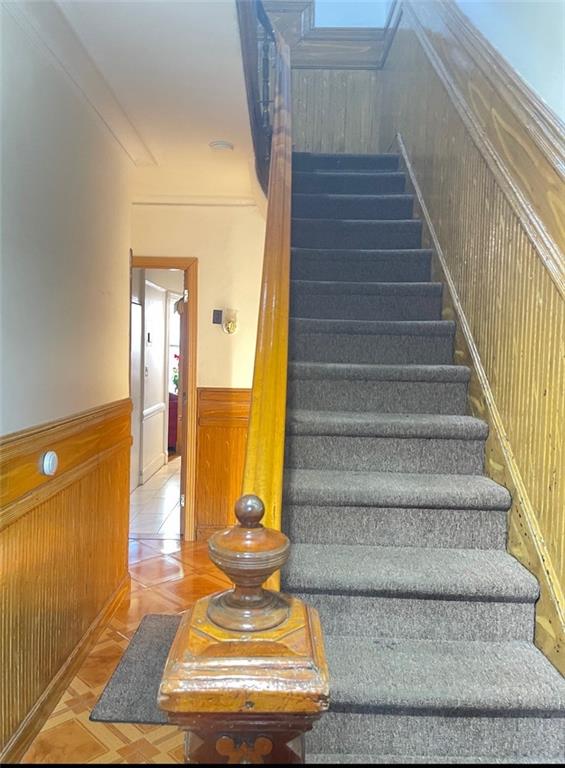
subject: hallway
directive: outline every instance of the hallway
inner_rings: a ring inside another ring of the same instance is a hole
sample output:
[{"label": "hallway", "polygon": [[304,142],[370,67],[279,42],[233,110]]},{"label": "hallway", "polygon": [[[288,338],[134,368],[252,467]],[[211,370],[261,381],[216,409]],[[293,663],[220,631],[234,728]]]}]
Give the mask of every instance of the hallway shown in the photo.
[{"label": "hallway", "polygon": [[180,457],[175,457],[165,465],[144,484],[139,486],[130,495],[130,538],[135,539],[171,539],[180,537],[180,477],[181,461]]},{"label": "hallway", "polygon": [[131,589],[85,660],[24,757],[22,763],[74,764],[95,763],[161,764],[183,762],[182,736],[176,727],[113,724],[109,725],[89,721],[90,713],[143,617],[150,613],[174,614],[183,612],[203,596],[223,589],[229,583],[208,559],[207,545],[170,540],[139,540],[130,540],[129,551]]}]

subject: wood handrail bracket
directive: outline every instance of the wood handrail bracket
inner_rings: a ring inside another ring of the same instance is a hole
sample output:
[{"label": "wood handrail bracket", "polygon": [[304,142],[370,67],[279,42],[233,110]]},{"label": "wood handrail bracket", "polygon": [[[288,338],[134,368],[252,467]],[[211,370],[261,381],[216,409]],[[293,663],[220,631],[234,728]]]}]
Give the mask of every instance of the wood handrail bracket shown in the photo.
[{"label": "wood handrail bracket", "polygon": [[242,493],[258,495],[265,505],[265,525],[280,531],[281,515],[286,405],[289,303],[291,209],[292,145],[291,120],[291,75],[289,47],[275,31],[276,43],[274,114],[268,193],[268,206],[255,361],[249,427]]}]

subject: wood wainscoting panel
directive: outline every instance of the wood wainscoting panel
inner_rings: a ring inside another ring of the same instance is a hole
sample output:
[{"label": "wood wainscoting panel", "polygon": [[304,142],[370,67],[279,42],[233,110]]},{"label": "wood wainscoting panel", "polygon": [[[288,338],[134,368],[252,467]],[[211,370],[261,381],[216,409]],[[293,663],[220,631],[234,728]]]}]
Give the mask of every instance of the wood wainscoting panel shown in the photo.
[{"label": "wood wainscoting panel", "polygon": [[[541,199],[528,207],[520,205],[524,178],[508,157],[500,154],[495,164],[485,136],[478,133],[455,89],[448,87],[449,74],[428,48],[443,37],[437,31],[442,22],[439,16],[433,33],[426,36],[428,47],[421,44],[421,24],[407,11],[393,43],[385,70],[382,137],[401,134],[400,145],[418,191],[426,223],[423,245],[436,250],[435,278],[446,281],[444,319],[457,319],[456,362],[471,365],[470,411],[490,424],[486,461],[487,474],[510,489],[514,499],[509,522],[509,549],[539,580],[542,594],[536,608],[536,643],[560,669],[565,671],[565,611],[563,589],[565,582],[565,447],[562,428],[565,421],[565,303],[558,270],[552,268],[552,255],[560,250],[549,234],[553,227],[551,216],[546,220]],[[525,153],[534,153],[534,141],[521,132]],[[547,190],[555,190],[560,169],[555,168]],[[476,101],[482,93],[480,79],[476,79],[472,88]],[[532,172],[532,194],[537,187],[533,177],[545,172],[541,166]],[[441,5],[424,3],[430,27],[430,9]],[[565,200],[565,185],[561,179],[558,194]],[[535,217],[542,218],[538,234],[534,233]],[[420,12],[421,4],[407,3],[407,7]]]},{"label": "wood wainscoting panel", "polygon": [[293,147],[295,151],[332,153],[375,153],[380,141],[379,137],[381,90],[383,79],[381,71],[364,69],[357,70],[331,69],[298,69],[292,69],[293,130]]},{"label": "wood wainscoting panel", "polygon": [[[128,399],[70,419],[1,439],[3,498],[9,501],[0,510],[4,524],[0,534],[1,599],[0,628],[0,698],[2,714],[0,726],[0,761],[9,763],[17,759],[38,729],[73,670],[71,660],[79,657],[96,635],[128,581],[127,553],[129,502],[130,421],[131,403]],[[37,476],[40,456],[47,447],[58,452],[61,458],[60,469],[54,477]]]},{"label": "wood wainscoting panel", "polygon": [[251,397],[251,391],[247,389],[228,389],[198,388],[196,492],[196,526],[197,540],[205,540],[213,533],[235,523],[234,505],[241,492]]}]

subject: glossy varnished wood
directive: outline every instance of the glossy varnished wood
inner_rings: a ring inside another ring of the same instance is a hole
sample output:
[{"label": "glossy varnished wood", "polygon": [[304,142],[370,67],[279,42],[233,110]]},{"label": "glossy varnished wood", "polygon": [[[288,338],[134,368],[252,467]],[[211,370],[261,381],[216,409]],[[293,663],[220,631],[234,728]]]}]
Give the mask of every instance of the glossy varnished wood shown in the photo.
[{"label": "glossy varnished wood", "polygon": [[87,655],[49,716],[40,733],[22,759],[23,764],[99,763],[108,764],[128,762],[132,764],[147,762],[155,764],[183,763],[183,734],[175,726],[149,726],[137,724],[91,722],[88,718],[142,618],[148,613],[173,614],[187,610],[200,598],[230,585],[208,559],[206,545],[174,540],[138,540],[130,542],[131,589],[127,591],[109,623]]},{"label": "glossy varnished wood", "polygon": [[296,151],[331,153],[374,153],[380,142],[380,114],[382,95],[382,72],[366,70],[345,70],[341,68],[325,69],[297,69],[293,68],[292,74],[293,96],[293,144]]},{"label": "glossy varnished wood", "polygon": [[[91,462],[107,452],[130,444],[129,416],[131,409],[130,399],[126,399],[70,418],[6,436],[0,439],[0,529],[13,522],[32,508],[37,502],[37,492],[45,487],[46,497],[54,492],[62,480],[67,481],[69,472],[82,468],[87,462]],[[57,474],[52,478],[41,473],[41,458],[47,450],[57,451],[59,463]]]},{"label": "glossy varnished wood", "polygon": [[213,533],[235,522],[233,506],[240,493],[243,475],[251,396],[250,389],[223,389],[199,388],[198,393],[197,424],[196,497],[196,534],[198,540],[206,539]]},{"label": "glossy varnished wood", "polygon": [[[130,403],[126,400],[59,422],[4,438],[2,442],[2,463],[10,482],[3,492],[7,505],[0,510],[6,525],[0,533],[0,560],[2,571],[2,603],[0,615],[0,696],[2,715],[0,726],[0,747],[3,761],[17,757],[35,731],[41,726],[41,720],[72,672],[74,659],[79,657],[113,607],[113,602],[127,581],[127,542],[129,505]],[[40,453],[49,448],[60,452],[60,469],[54,478],[38,477],[37,461]]]},{"label": "glossy varnished wood", "polygon": [[[386,78],[382,114],[381,149],[387,148],[399,130],[404,151],[425,206],[424,217],[429,223],[423,242],[437,249],[436,277],[447,282],[445,317],[457,319],[456,360],[470,365],[474,372],[469,394],[472,413],[488,421],[491,428],[487,448],[486,470],[491,477],[509,488],[514,498],[510,518],[509,549],[540,579],[541,595],[536,614],[536,643],[563,671],[565,555],[564,423],[565,419],[565,308],[561,270],[562,251],[554,215],[560,209],[551,202],[555,196],[564,201],[565,189],[557,159],[564,151],[554,135],[545,148],[543,161],[530,164],[530,159],[539,156],[541,146],[523,115],[535,109],[535,102],[526,98],[526,91],[512,90],[512,98],[521,101],[510,113],[510,97],[503,96],[510,85],[492,68],[486,82],[479,63],[468,64],[469,49],[456,23],[446,23],[447,4],[405,4],[405,13],[383,74]],[[491,122],[478,131],[475,124],[482,117],[477,104],[487,104]],[[523,147],[521,158],[509,149],[510,133]],[[467,90],[456,85],[464,70],[468,77]],[[510,132],[495,127],[497,112]],[[538,127],[546,120],[543,111],[536,116]],[[455,55],[455,40],[462,43]]]},{"label": "glossy varnished wood", "polygon": [[565,125],[536,95],[482,36],[460,11],[453,0],[437,0],[433,2],[403,2],[407,27],[413,30],[467,127],[512,206],[521,219],[522,225],[556,283],[561,293],[565,297]]},{"label": "glossy varnished wood", "polygon": [[266,507],[265,524],[280,531],[281,523],[282,485],[285,429],[289,302],[292,156],[291,111],[291,77],[288,47],[277,34],[275,110],[269,181],[268,206],[255,361],[248,437],[245,458],[243,493],[258,495]]},{"label": "glossy varnished wood", "polygon": [[233,587],[199,601],[183,618],[168,656],[159,689],[158,703],[170,722],[186,731],[185,761],[189,763],[222,764],[247,763],[272,764],[304,763],[304,734],[329,707],[329,678],[319,617],[315,609],[292,597],[265,588],[264,582],[283,566],[289,557],[290,544],[286,534],[263,525],[265,506],[255,494],[239,497],[234,508],[238,524],[214,535],[209,542],[210,559],[233,583]]}]

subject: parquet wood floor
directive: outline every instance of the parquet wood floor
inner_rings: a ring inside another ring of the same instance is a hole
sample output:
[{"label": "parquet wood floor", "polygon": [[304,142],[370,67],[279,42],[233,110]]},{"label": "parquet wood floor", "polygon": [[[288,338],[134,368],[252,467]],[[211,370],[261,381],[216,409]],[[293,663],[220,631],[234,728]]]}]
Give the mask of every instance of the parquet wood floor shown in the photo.
[{"label": "parquet wood floor", "polygon": [[226,578],[208,559],[206,544],[195,544],[169,540],[131,540],[130,548],[131,591],[123,600],[109,625],[103,632],[21,761],[28,764],[48,763],[71,764],[99,763],[160,764],[183,762],[182,736],[178,728],[165,726],[115,725],[90,722],[88,718],[93,707],[143,617],[149,613],[182,613],[201,597],[224,588],[229,584]]}]

